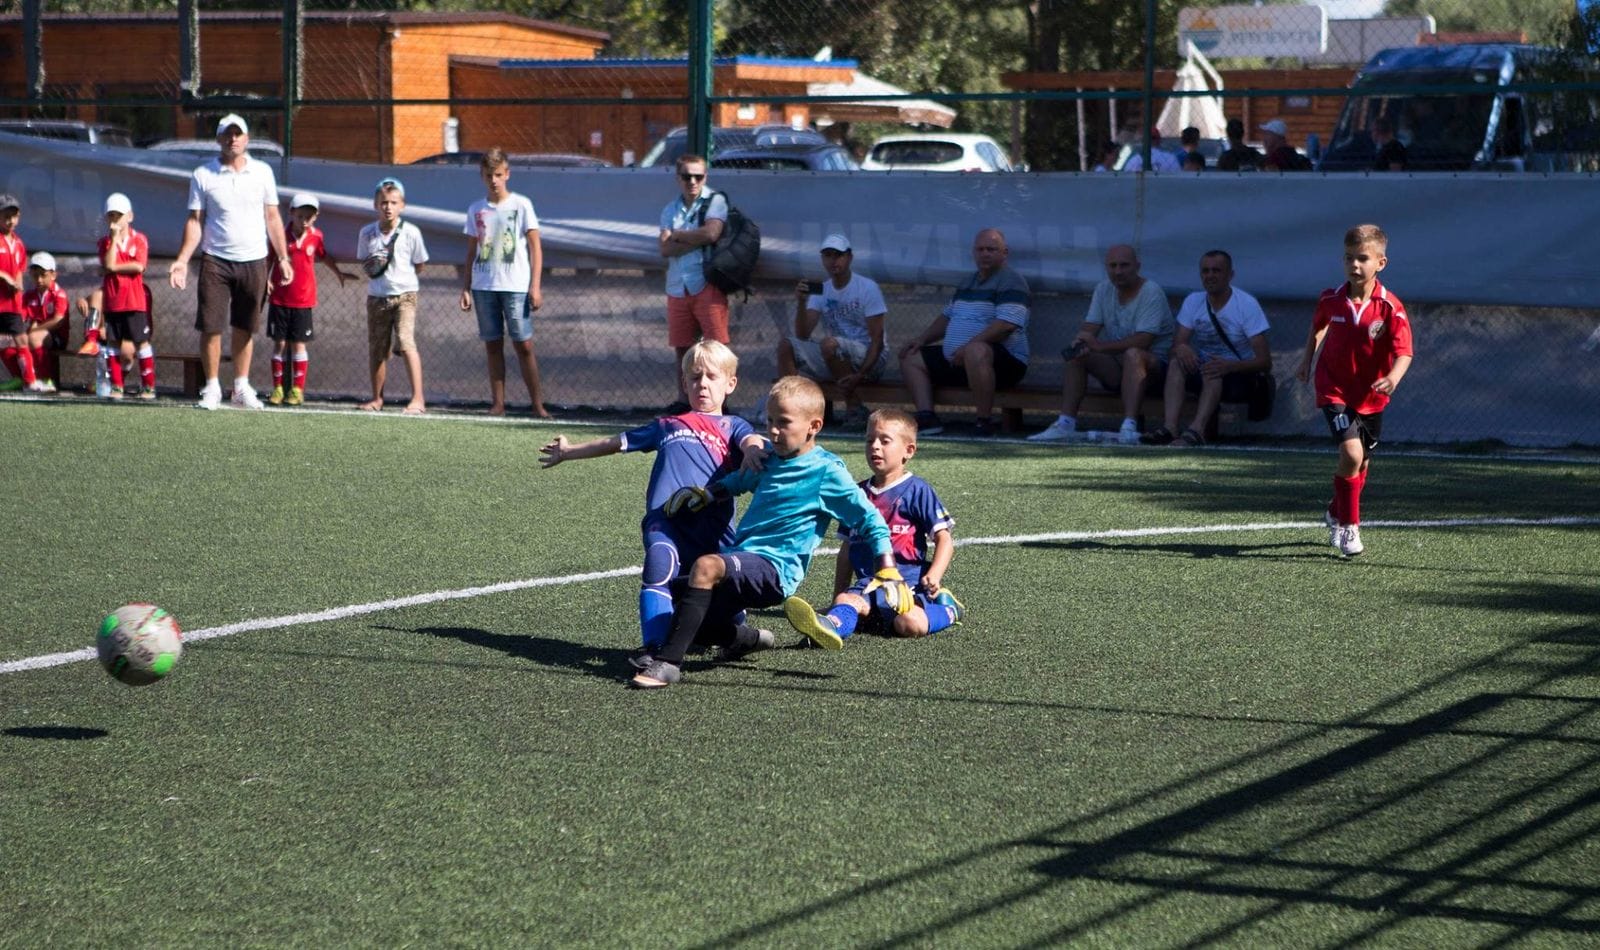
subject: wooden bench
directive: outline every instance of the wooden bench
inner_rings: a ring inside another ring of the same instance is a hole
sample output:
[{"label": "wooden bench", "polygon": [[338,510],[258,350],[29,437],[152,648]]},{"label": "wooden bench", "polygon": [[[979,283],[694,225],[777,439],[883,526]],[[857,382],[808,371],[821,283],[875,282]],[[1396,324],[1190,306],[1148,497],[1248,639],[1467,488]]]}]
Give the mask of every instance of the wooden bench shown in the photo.
[{"label": "wooden bench", "polygon": [[[200,355],[196,353],[181,353],[156,351],[155,356],[156,363],[180,363],[182,367],[182,392],[184,396],[197,399],[205,380],[201,365]],[[81,354],[73,350],[65,350],[56,354],[61,358],[63,365],[63,376],[67,360],[80,360],[89,364],[88,386],[92,391],[95,354]],[[223,363],[231,362],[231,356],[225,352],[220,358]]]},{"label": "wooden bench", "polygon": [[[1051,387],[1024,385],[996,393],[994,404],[1003,432],[1022,433],[1024,412],[1035,412],[1054,418],[1061,410],[1062,393],[1059,385]],[[1079,409],[1080,429],[1117,429],[1123,417],[1121,395],[1096,389],[1091,385]],[[879,382],[859,385],[855,394],[869,406],[885,405],[910,406],[910,395],[898,382]],[[974,404],[972,392],[963,388],[939,387],[934,392],[935,407],[971,409]],[[1158,396],[1148,396],[1141,402],[1139,418],[1142,431],[1147,431],[1160,423],[1164,413],[1163,400]],[[836,385],[825,383],[821,385],[826,397],[842,409],[845,398]],[[1196,409],[1196,397],[1187,394],[1182,412],[1182,419],[1191,419]],[[1206,437],[1208,441],[1215,437],[1218,422],[1227,412],[1226,404],[1214,415]]]}]

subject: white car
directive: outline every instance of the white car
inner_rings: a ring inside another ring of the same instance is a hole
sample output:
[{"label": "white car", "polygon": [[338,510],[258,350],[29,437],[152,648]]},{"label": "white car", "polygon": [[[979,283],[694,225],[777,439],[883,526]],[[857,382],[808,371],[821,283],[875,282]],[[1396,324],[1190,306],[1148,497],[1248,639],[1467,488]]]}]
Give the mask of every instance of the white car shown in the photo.
[{"label": "white car", "polygon": [[953,172],[1007,172],[1015,170],[1002,148],[988,135],[940,132],[927,134],[907,134],[886,136],[876,141],[861,164],[862,170],[905,170]]}]

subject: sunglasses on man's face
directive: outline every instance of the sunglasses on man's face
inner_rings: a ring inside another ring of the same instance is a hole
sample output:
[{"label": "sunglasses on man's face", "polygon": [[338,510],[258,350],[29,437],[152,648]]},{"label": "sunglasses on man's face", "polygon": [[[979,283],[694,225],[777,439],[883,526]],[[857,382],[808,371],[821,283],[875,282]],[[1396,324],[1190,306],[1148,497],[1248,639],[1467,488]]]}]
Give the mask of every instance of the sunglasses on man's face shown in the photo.
[{"label": "sunglasses on man's face", "polygon": [[701,181],[706,177],[704,173],[697,174],[689,173],[680,173],[679,176],[682,181]]}]

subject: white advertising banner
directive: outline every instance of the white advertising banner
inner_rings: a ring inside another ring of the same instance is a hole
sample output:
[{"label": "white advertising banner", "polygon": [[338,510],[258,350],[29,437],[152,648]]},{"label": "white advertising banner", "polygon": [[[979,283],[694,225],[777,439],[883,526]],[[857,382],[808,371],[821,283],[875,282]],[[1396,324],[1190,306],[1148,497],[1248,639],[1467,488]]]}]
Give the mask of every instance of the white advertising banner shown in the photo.
[{"label": "white advertising banner", "polygon": [[1226,6],[1206,9],[1187,7],[1180,10],[1178,25],[1178,45],[1180,57],[1187,55],[1190,41],[1210,58],[1243,57],[1308,57],[1323,53],[1327,49],[1328,17],[1322,6],[1274,4]]}]

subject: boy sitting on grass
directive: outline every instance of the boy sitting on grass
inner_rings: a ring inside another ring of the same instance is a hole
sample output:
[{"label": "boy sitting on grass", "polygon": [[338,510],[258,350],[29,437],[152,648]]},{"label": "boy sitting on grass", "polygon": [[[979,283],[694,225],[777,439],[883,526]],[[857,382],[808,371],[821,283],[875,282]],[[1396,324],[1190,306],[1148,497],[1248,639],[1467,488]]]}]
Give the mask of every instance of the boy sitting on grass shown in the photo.
[{"label": "boy sitting on grass", "polygon": [[[899,637],[920,637],[961,623],[964,607],[941,582],[953,555],[951,531],[954,521],[930,485],[905,467],[916,451],[917,424],[911,415],[900,410],[882,409],[873,412],[867,422],[866,457],[873,476],[859,486],[888,525],[897,568],[905,582],[919,593],[913,602],[893,602],[893,589],[874,585],[873,549],[844,527],[839,533],[844,542],[836,560],[835,598],[831,609],[821,617],[803,597],[791,596],[783,604],[789,623],[817,644],[835,650],[861,625],[875,627]],[[933,543],[931,561],[928,550],[930,537]]]},{"label": "boy sitting on grass", "polygon": [[878,560],[877,586],[892,586],[908,604],[913,596],[896,569],[887,524],[850,477],[843,461],[815,444],[823,424],[824,396],[815,381],[792,375],[777,380],[768,396],[768,433],[773,450],[761,472],[740,471],[707,487],[689,486],[676,492],[663,509],[669,517],[700,510],[712,502],[747,492],[754,492],[730,548],[696,559],[677,599],[673,630],[664,648],[629,682],[636,688],[659,689],[679,681],[685,653],[697,640],[722,647],[721,659],[732,659],[776,645],[773,633],[736,622],[744,609],[777,605],[799,588],[813,551],[834,518],[864,540]]},{"label": "boy sitting on grass", "polygon": [[670,518],[662,510],[679,489],[712,483],[734,472],[749,454],[764,455],[764,441],[743,418],[723,414],[724,401],[737,385],[738,357],[722,343],[705,339],[690,347],[682,360],[682,387],[691,402],[691,411],[661,418],[626,433],[573,445],[562,435],[541,448],[541,466],[548,469],[562,462],[636,451],[657,452],[646,490],[647,509],[641,524],[645,550],[639,605],[642,646],[629,660],[637,668],[648,666],[654,653],[665,646],[674,615],[672,585],[682,566],[733,542],[734,504],[730,496],[694,514]]}]

